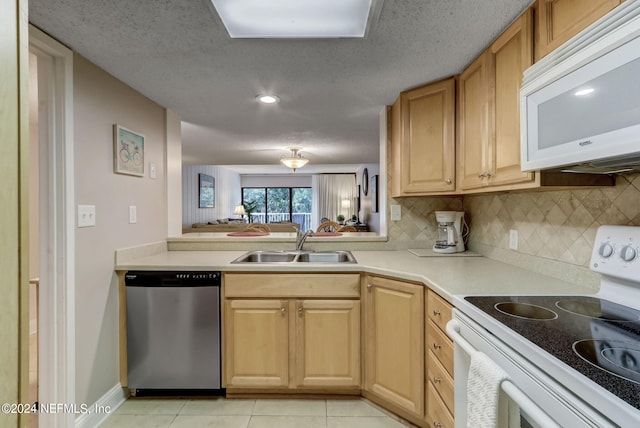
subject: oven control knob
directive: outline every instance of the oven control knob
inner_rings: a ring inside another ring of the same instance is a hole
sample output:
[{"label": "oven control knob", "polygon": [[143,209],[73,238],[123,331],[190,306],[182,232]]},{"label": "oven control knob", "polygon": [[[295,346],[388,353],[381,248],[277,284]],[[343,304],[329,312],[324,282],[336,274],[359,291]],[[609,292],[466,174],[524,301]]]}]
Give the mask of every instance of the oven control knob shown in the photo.
[{"label": "oven control knob", "polygon": [[636,258],[637,254],[637,250],[628,245],[626,246],[625,246],[621,249],[620,256],[624,261],[628,262],[632,261]]},{"label": "oven control knob", "polygon": [[607,258],[611,256],[613,254],[614,250],[612,245],[608,243],[603,243],[600,247],[598,252],[602,257]]}]

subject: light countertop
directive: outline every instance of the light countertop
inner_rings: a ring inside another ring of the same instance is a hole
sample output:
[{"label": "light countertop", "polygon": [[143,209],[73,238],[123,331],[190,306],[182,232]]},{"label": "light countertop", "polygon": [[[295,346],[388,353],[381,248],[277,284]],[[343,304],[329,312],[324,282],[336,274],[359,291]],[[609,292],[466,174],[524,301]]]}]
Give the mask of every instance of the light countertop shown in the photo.
[{"label": "light countertop", "polygon": [[258,272],[360,272],[390,276],[396,278],[424,283],[451,303],[454,295],[502,294],[510,295],[539,294],[592,294],[597,290],[557,279],[484,257],[418,257],[405,250],[396,251],[351,251],[359,263],[355,264],[296,263],[292,264],[230,264],[234,260],[246,251],[156,251],[155,254],[143,255],[139,253],[133,258],[117,257],[116,270],[217,270],[225,272],[253,271]]}]

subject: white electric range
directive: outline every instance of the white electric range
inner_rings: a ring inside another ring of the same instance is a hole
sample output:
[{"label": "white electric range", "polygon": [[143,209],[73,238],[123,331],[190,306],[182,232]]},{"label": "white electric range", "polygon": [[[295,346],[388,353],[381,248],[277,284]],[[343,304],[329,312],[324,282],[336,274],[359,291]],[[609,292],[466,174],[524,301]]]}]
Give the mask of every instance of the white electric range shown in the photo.
[{"label": "white electric range", "polygon": [[454,318],[446,329],[455,342],[455,418],[457,427],[466,426],[466,385],[471,353],[481,352],[487,355],[505,371],[509,378],[503,385],[502,391],[519,405],[521,416],[516,424],[504,418],[498,426],[583,427],[640,427],[640,227],[618,226],[601,226],[597,232],[590,264],[592,270],[601,274],[601,290],[593,296],[564,296],[560,289],[557,296],[454,296]]}]

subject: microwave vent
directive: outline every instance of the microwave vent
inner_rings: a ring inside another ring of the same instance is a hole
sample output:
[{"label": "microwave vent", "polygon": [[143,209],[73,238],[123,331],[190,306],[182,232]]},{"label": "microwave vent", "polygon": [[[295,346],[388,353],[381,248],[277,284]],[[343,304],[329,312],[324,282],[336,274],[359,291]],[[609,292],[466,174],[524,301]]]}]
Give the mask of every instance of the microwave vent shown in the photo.
[{"label": "microwave vent", "polygon": [[615,158],[605,159],[590,162],[569,167],[562,168],[560,172],[575,173],[604,174],[615,174],[640,172],[640,154],[633,154],[635,155]]}]

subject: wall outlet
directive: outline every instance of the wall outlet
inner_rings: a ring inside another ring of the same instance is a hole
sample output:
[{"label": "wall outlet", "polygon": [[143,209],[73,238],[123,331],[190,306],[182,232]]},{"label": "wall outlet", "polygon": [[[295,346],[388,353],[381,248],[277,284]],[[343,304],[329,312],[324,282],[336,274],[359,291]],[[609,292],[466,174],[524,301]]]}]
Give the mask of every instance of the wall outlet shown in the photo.
[{"label": "wall outlet", "polygon": [[401,206],[399,205],[391,205],[391,213],[390,217],[391,221],[400,221],[401,219]]},{"label": "wall outlet", "polygon": [[509,232],[509,249],[517,251],[518,249],[518,231],[516,230],[511,229]]},{"label": "wall outlet", "polygon": [[95,205],[77,205],[77,227],[81,228],[82,227],[92,227],[96,225],[96,210]]},{"label": "wall outlet", "polygon": [[137,207],[135,206],[129,206],[129,223],[132,224],[138,223],[137,222]]}]

